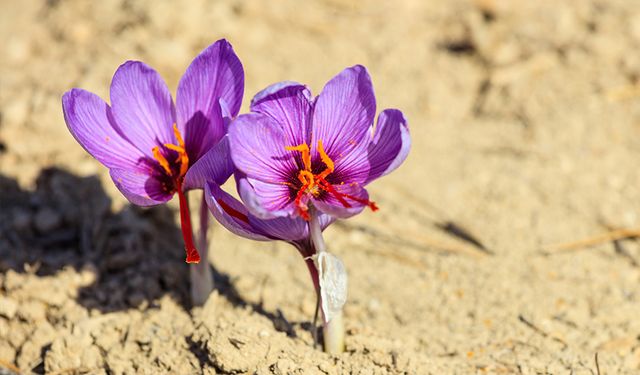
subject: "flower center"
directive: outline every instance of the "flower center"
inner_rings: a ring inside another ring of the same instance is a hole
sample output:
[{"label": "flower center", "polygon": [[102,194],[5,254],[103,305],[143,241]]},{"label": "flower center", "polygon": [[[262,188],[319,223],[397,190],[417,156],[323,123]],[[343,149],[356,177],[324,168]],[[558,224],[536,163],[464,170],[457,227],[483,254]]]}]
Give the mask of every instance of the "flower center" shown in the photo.
[{"label": "flower center", "polygon": [[311,195],[317,198],[323,190],[333,196],[346,208],[353,207],[347,199],[369,206],[375,212],[378,208],[374,202],[337,191],[326,179],[335,169],[335,164],[325,151],[323,145],[322,140],[318,140],[318,150],[320,157],[326,168],[319,173],[314,174],[312,170],[311,156],[309,146],[305,143],[295,146],[285,146],[286,151],[296,151],[300,152],[304,168],[298,172],[298,179],[302,185],[301,185],[296,194],[295,203],[301,217],[306,220],[310,219],[308,205],[302,200],[305,195]]},{"label": "flower center", "polygon": [[168,143],[163,145],[167,148],[176,152],[178,156],[174,162],[180,165],[176,175],[171,167],[171,164],[161,152],[158,146],[152,147],[153,156],[162,168],[171,179],[173,183],[173,190],[170,192],[177,192],[179,199],[181,226],[185,247],[187,263],[199,263],[200,259],[200,255],[193,242],[193,232],[190,217],[188,201],[186,196],[182,189],[182,184],[189,166],[189,158],[186,150],[184,141],[175,123],[173,129],[178,145]]},{"label": "flower center", "polygon": [[164,144],[165,147],[178,153],[178,157],[176,158],[175,163],[179,164],[180,168],[176,177],[169,162],[161,152],[158,146],[153,147],[152,150],[154,157],[169,177],[171,177],[174,182],[182,181],[189,167],[189,158],[186,150],[184,141],[179,130],[178,129],[175,123],[173,127],[174,134],[179,145],[168,143]]}]

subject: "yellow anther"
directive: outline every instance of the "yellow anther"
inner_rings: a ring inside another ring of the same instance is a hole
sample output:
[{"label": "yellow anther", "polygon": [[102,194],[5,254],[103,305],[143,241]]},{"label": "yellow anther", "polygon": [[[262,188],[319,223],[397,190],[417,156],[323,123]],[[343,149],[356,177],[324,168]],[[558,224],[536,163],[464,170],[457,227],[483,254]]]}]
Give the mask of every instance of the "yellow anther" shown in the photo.
[{"label": "yellow anther", "polygon": [[185,150],[181,147],[173,144],[167,143],[163,145],[170,149],[179,153],[185,152],[183,151]]},{"label": "yellow anther", "polygon": [[[164,144],[165,147],[178,153],[178,156],[176,162],[180,163],[180,169],[178,179],[179,179],[185,176],[189,166],[189,158],[186,150],[184,141],[176,124],[174,124],[173,129],[178,145],[168,143]],[[171,169],[169,162],[161,152],[159,147],[156,146],[152,149],[154,157],[159,163],[169,177],[175,178]]]},{"label": "yellow anther", "polygon": [[329,174],[335,170],[335,166],[333,161],[332,160],[327,154],[324,149],[323,146],[322,140],[318,140],[318,151],[320,154],[321,159],[325,165],[326,165],[328,170],[330,170]]},{"label": "yellow anther", "polygon": [[298,178],[302,184],[308,186],[306,187],[310,189],[314,187],[315,183],[315,178],[312,172],[304,170],[300,170],[302,171],[299,171]]},{"label": "yellow anther", "polygon": [[295,146],[287,146],[284,148],[288,151],[297,151],[301,152],[302,155],[301,155],[304,166],[306,171],[311,171],[311,157],[309,147],[306,143],[305,143]]},{"label": "yellow anther", "polygon": [[160,151],[159,147],[155,146],[152,150],[154,157],[169,176],[170,175],[172,174],[170,168],[169,163],[162,153]]},{"label": "yellow anther", "polygon": [[186,151],[180,155],[181,160],[180,173],[180,177],[184,177],[186,175],[189,165],[189,159]]},{"label": "yellow anther", "polygon": [[176,162],[180,162],[180,173],[179,177],[183,177],[185,176],[189,166],[189,160],[188,155],[186,151],[185,143],[179,130],[175,122],[173,126],[173,131],[175,136],[178,143],[178,146],[171,144],[166,144],[165,146],[179,153]]},{"label": "yellow anther", "polygon": [[175,161],[180,163],[180,177],[183,177],[186,173],[188,169],[189,161],[189,159],[185,149],[183,147],[177,146],[173,144],[165,144],[165,148],[166,147],[178,153],[178,157]]},{"label": "yellow anther", "polygon": [[311,155],[309,146],[305,143],[295,146],[286,146],[285,149],[289,151],[300,151],[304,166],[304,170],[301,170],[298,177],[303,184],[308,184],[312,189],[315,185],[315,180],[318,179],[320,180],[325,178],[335,170],[335,164],[325,151],[321,140],[318,141],[318,150],[321,160],[326,166],[325,170],[318,174],[317,176],[312,173]]},{"label": "yellow anther", "polygon": [[177,140],[178,144],[178,146],[185,150],[185,144],[180,132],[178,129],[177,124],[174,123],[173,128],[174,134]]}]

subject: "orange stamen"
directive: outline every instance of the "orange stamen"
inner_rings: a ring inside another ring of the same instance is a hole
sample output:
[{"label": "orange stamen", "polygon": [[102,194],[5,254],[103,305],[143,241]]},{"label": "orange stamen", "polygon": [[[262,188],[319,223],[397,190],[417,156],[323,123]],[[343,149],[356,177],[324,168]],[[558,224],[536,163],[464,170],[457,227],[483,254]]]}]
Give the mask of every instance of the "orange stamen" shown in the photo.
[{"label": "orange stamen", "polygon": [[305,143],[304,143],[297,146],[287,146],[284,148],[288,151],[297,151],[301,152],[302,160],[306,171],[311,171],[311,158],[309,146]]},{"label": "orange stamen", "polygon": [[[176,179],[180,179],[185,176],[189,166],[189,158],[186,150],[184,141],[175,123],[172,129],[179,145],[168,143],[164,144],[165,147],[178,153],[178,157],[176,160],[180,165],[180,169],[179,174]],[[169,162],[161,152],[159,147],[155,146],[152,150],[154,157],[169,177],[174,178]]]},{"label": "orange stamen", "polygon": [[312,187],[315,186],[315,180],[314,176],[312,172],[305,170],[303,170],[299,172],[298,177],[299,180],[302,184],[307,186],[307,190],[308,189],[314,188]]},{"label": "orange stamen", "polygon": [[178,128],[177,124],[173,124],[173,130],[174,134],[179,145],[169,144],[165,144],[166,147],[177,152],[179,157],[175,161],[180,163],[180,172],[179,177],[181,178],[185,176],[189,166],[189,160],[184,141]]},{"label": "orange stamen", "polygon": [[174,123],[173,128],[174,134],[178,142],[178,146],[182,148],[183,149],[185,149],[185,144],[180,132],[177,126],[178,125]]},{"label": "orange stamen", "polygon": [[180,163],[180,170],[179,177],[184,177],[188,169],[189,163],[189,159],[187,154],[184,148],[171,144],[165,144],[165,148],[166,147],[178,153],[178,157],[175,161]]},{"label": "orange stamen", "polygon": [[321,159],[323,162],[327,167],[324,171],[319,174],[318,177],[323,179],[326,177],[335,170],[335,165],[332,159],[328,156],[323,147],[323,143],[320,139],[318,142],[318,151],[320,154]]},{"label": "orange stamen", "polygon": [[169,176],[172,173],[170,168],[169,163],[162,153],[160,151],[159,147],[155,145],[152,150],[154,157],[159,163],[164,170]]},{"label": "orange stamen", "polygon": [[353,206],[346,200],[348,199],[366,205],[373,211],[377,211],[378,207],[374,202],[337,191],[332,184],[326,181],[326,177],[335,171],[335,164],[325,151],[322,141],[318,140],[318,152],[322,161],[326,167],[323,171],[316,175],[313,174],[311,167],[311,156],[309,147],[306,143],[295,146],[286,146],[285,149],[289,151],[298,151],[301,153],[304,169],[299,171],[298,175],[298,179],[302,184],[296,195],[295,202],[296,206],[301,217],[306,220],[309,220],[308,206],[302,203],[302,199],[307,192],[317,196],[319,192],[316,186],[332,195],[336,199],[346,208],[350,208]]}]

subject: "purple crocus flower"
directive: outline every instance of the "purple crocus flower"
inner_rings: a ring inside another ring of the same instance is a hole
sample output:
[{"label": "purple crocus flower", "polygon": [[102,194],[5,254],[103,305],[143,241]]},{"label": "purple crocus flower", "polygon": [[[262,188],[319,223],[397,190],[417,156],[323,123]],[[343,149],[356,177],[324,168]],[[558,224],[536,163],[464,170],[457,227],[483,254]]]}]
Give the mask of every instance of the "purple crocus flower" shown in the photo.
[{"label": "purple crocus flower", "polygon": [[[376,104],[370,77],[365,68],[358,65],[344,70],[327,83],[321,94],[313,100],[306,86],[293,82],[277,83],[258,93],[252,100],[250,114],[241,115],[231,123],[229,131],[231,157],[236,165],[236,182],[243,204],[221,189],[218,182],[210,180],[205,186],[205,196],[213,214],[221,224],[238,235],[255,240],[283,240],[299,245],[309,240],[309,203],[313,206],[323,229],[336,218],[346,218],[359,212],[366,206],[378,209],[370,200],[364,186],[373,180],[389,173],[398,167],[407,157],[411,144],[408,125],[401,111],[387,108],[378,117],[377,126],[372,127]],[[203,169],[201,175],[216,173]]]},{"label": "purple crocus flower", "polygon": [[297,215],[308,221],[310,208],[337,218],[346,218],[358,213],[366,206],[376,211],[376,205],[370,201],[365,186],[372,181],[396,169],[406,158],[410,147],[410,138],[407,123],[402,113],[395,109],[386,109],[378,117],[377,125],[372,127],[377,105],[369,75],[363,66],[355,66],[344,70],[328,82],[318,97],[314,98],[303,84],[288,82],[272,85],[255,96],[251,104],[251,113],[239,116],[230,127],[229,134],[231,157],[239,173],[238,183],[240,196],[252,213],[262,219]]},{"label": "purple crocus flower", "polygon": [[345,218],[358,213],[368,206],[375,211],[377,207],[369,198],[365,186],[372,181],[396,169],[406,158],[410,148],[410,137],[407,123],[400,110],[386,109],[378,116],[377,125],[373,127],[376,105],[370,78],[364,66],[355,66],[346,69],[329,81],[318,97],[314,98],[305,86],[294,82],[283,82],[270,86],[255,96],[251,104],[251,113],[240,116],[230,124],[229,135],[231,157],[236,167],[236,183],[242,203],[221,189],[218,183],[210,179],[205,185],[205,196],[211,212],[221,224],[234,233],[255,240],[284,240],[295,246],[305,258],[318,298],[318,305],[322,312],[325,332],[325,350],[336,354],[344,349],[342,327],[342,307],[346,300],[347,278],[344,266],[338,258],[326,251],[321,232],[337,218]]},{"label": "purple crocus flower", "polygon": [[386,109],[378,116],[377,125],[373,127],[376,105],[370,77],[363,66],[355,66],[346,69],[329,81],[318,97],[314,98],[304,85],[293,82],[283,82],[270,86],[255,96],[251,104],[251,113],[240,116],[230,124],[229,135],[231,157],[236,167],[236,183],[242,203],[221,189],[218,183],[210,179],[205,185],[205,196],[211,212],[221,224],[234,233],[255,240],[284,240],[295,246],[303,256],[309,269],[323,314],[325,327],[325,350],[336,353],[342,351],[340,328],[340,323],[329,328],[333,317],[341,317],[341,310],[346,298],[346,273],[341,261],[326,251],[321,232],[337,218],[345,218],[358,213],[366,206],[376,211],[376,205],[370,201],[365,186],[372,181],[396,169],[407,157],[410,147],[410,137],[407,123],[400,110]]},{"label": "purple crocus flower", "polygon": [[151,206],[168,202],[176,192],[179,197],[182,229],[188,263],[199,263],[200,257],[194,244],[186,195],[187,190],[203,187],[205,169],[208,178],[223,184],[234,171],[229,159],[226,133],[228,121],[239,113],[244,89],[244,72],[240,61],[227,40],[219,40],[200,53],[192,62],[178,84],[175,106],[169,89],[156,71],[142,62],[128,61],[119,67],[112,79],[110,91],[111,107],[95,94],[75,88],[64,94],[62,101],[65,120],[71,133],[86,151],[107,167],[116,186],[131,203],[141,206]]}]

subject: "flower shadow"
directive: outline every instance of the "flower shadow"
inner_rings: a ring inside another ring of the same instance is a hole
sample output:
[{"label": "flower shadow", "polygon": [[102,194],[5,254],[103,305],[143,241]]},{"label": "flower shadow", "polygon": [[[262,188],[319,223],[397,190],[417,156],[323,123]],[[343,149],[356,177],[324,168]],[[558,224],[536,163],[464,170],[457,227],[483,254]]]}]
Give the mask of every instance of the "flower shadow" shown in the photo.
[{"label": "flower shadow", "polygon": [[[23,190],[15,180],[0,174],[0,276],[10,270],[23,274],[29,273],[37,277],[53,276],[71,266],[77,272],[90,271],[96,280],[79,288],[76,299],[79,304],[88,310],[96,309],[104,313],[157,306],[157,301],[168,295],[186,310],[191,308],[189,288],[189,266],[184,261],[183,241],[180,230],[174,220],[174,213],[165,205],[144,209],[130,204],[115,212],[111,210],[111,201],[96,176],[82,177],[56,167],[42,170],[36,181],[35,190]],[[290,323],[280,310],[273,312],[265,310],[260,303],[247,302],[238,292],[229,276],[213,268],[216,290],[236,307],[248,307],[272,321],[276,330],[284,332],[291,337],[296,337],[295,323]]]},{"label": "flower shadow", "polygon": [[144,209],[129,205],[116,212],[112,212],[110,199],[95,176],[80,177],[58,168],[50,168],[42,171],[36,180],[35,191],[23,190],[13,179],[0,175],[0,273],[5,273],[10,269],[20,273],[33,273],[38,277],[53,275],[69,266],[77,270],[89,270],[95,274],[95,281],[79,290],[77,296],[78,303],[87,308],[108,312],[148,306],[167,294],[189,309],[188,287],[189,280],[188,265],[184,263],[184,253],[180,231],[174,222],[174,215],[168,207],[162,206]]}]

